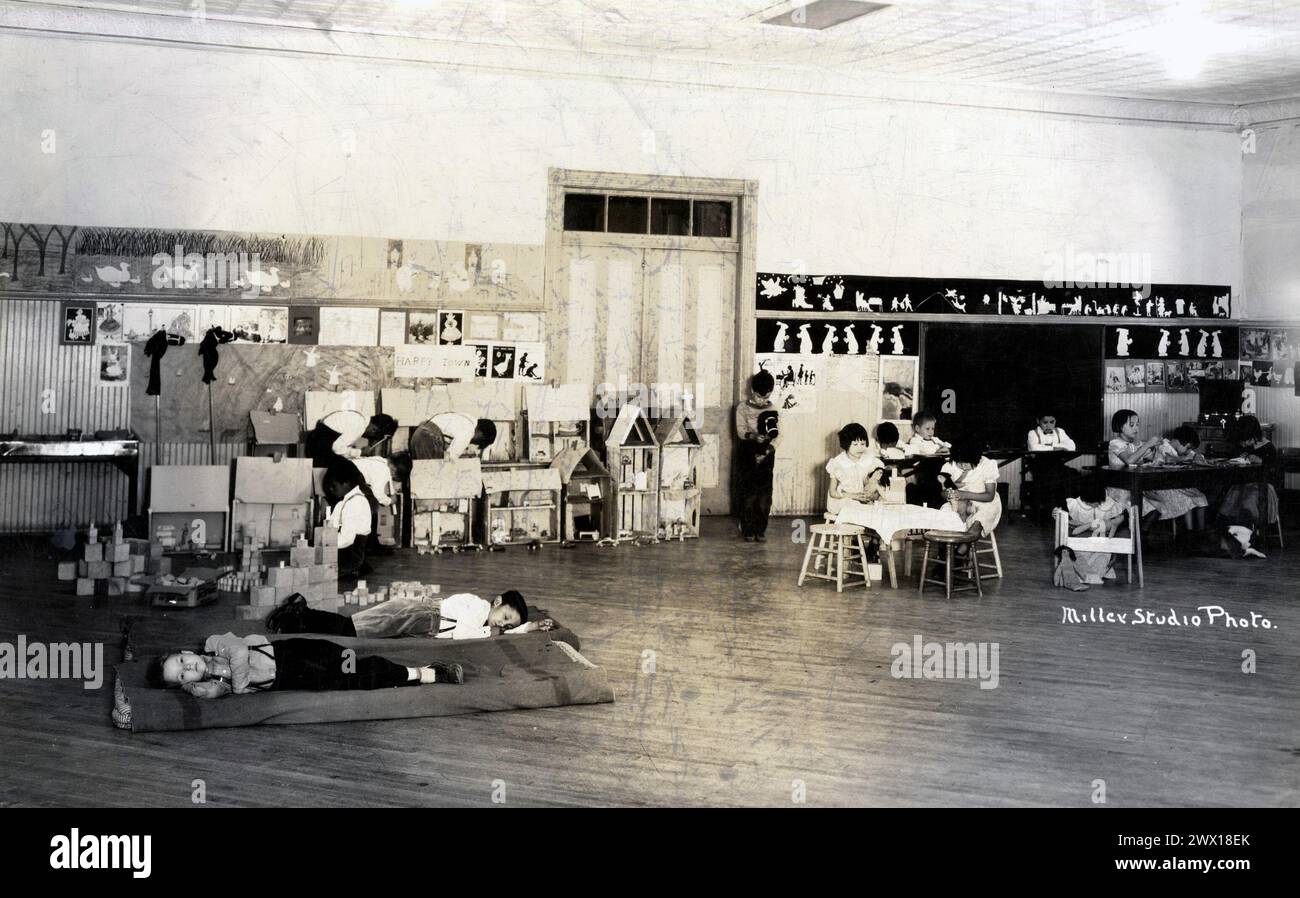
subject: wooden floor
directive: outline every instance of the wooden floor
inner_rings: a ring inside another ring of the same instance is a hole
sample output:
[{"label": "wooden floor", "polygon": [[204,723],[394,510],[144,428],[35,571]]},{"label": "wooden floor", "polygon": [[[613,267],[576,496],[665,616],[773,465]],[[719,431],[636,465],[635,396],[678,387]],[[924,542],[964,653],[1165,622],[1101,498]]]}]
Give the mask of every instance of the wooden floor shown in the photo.
[{"label": "wooden floor", "polygon": [[[1300,795],[1300,535],[1290,555],[1273,549],[1265,561],[1181,560],[1153,548],[1144,591],[1117,583],[1075,595],[1050,587],[1049,533],[1020,521],[999,530],[1007,576],[979,600],[886,589],[837,593],[824,582],[794,587],[803,546],[791,543],[791,521],[775,519],[766,545],[743,544],[728,519],[709,519],[702,541],[655,546],[431,557],[400,553],[371,582],[417,578],[487,594],[516,587],[582,635],[584,654],[608,670],[619,699],[612,705],[488,714],[456,718],[132,735],[110,727],[111,686],[86,692],[77,681],[0,681],[0,803],[8,805],[190,805],[193,779],[205,780],[208,804],[220,806],[487,805],[499,780],[508,805],[790,805],[798,781],[809,805],[1089,805],[1099,778],[1111,806],[1295,806]],[[0,548],[0,640],[106,641],[105,663],[117,660],[116,620],[125,610],[138,614],[140,648],[184,642],[235,627],[229,605],[189,611],[152,611],[115,598],[94,609],[59,581],[42,542],[11,540]],[[893,679],[890,648],[919,634],[927,641],[998,642],[999,688],[982,691],[974,681]],[[1274,629],[1064,624],[1061,605],[1186,612],[1213,602],[1239,615],[1261,612]],[[1245,649],[1256,652],[1257,674],[1241,672]]]}]

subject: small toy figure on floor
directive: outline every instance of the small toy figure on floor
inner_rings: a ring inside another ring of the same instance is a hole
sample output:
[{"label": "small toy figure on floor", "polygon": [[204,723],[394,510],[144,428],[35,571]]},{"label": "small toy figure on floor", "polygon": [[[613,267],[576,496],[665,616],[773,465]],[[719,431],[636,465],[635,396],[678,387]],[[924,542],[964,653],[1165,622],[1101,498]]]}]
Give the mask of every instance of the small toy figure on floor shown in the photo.
[{"label": "small toy figure on floor", "polygon": [[740,515],[740,529],[746,542],[764,541],[771,505],[776,443],[778,439],[777,416],[770,400],[775,384],[773,376],[767,371],[760,371],[751,378],[749,396],[736,406],[734,416],[738,444],[735,455],[735,472]]},{"label": "small toy figure on floor", "polygon": [[464,684],[463,666],[436,662],[420,668],[405,667],[381,657],[355,657],[355,653],[325,639],[290,639],[272,643],[257,633],[243,638],[230,633],[207,637],[202,653],[181,649],[158,656],[150,663],[145,679],[156,688],[180,688],[194,697],[209,699],[274,690],[368,690],[413,685]]}]

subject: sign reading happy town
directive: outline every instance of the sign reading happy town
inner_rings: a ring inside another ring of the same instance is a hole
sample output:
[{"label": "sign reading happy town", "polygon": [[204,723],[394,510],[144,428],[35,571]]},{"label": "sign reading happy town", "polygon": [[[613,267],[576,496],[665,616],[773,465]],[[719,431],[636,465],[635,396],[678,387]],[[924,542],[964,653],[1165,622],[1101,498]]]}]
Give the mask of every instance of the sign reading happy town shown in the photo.
[{"label": "sign reading happy town", "polygon": [[1060,280],[1019,281],[1013,280],[940,278],[904,278],[840,275],[819,276],[759,273],[756,285],[756,308],[763,311],[859,312],[868,315],[917,314],[1026,316],[1218,319],[1231,317],[1231,290],[1228,286],[1151,284],[1132,274],[1120,274],[1109,283]]}]

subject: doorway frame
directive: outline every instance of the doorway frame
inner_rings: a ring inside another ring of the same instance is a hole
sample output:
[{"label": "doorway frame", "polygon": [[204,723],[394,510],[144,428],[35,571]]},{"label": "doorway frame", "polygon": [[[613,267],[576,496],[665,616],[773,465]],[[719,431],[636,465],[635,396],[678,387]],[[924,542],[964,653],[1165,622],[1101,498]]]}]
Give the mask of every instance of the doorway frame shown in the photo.
[{"label": "doorway frame", "polygon": [[646,248],[696,250],[712,248],[736,253],[735,332],[733,336],[733,383],[730,397],[723,396],[732,407],[746,389],[755,350],[755,310],[757,206],[759,184],[758,180],[659,175],[552,168],[548,169],[544,258],[543,304],[548,313],[556,307],[552,302],[553,291],[560,290],[559,273],[564,264],[565,232],[563,227],[564,195],[570,190],[674,196],[711,196],[734,199],[736,226],[734,240],[687,237],[596,232],[582,232],[580,242],[590,245],[618,246],[641,249]]}]

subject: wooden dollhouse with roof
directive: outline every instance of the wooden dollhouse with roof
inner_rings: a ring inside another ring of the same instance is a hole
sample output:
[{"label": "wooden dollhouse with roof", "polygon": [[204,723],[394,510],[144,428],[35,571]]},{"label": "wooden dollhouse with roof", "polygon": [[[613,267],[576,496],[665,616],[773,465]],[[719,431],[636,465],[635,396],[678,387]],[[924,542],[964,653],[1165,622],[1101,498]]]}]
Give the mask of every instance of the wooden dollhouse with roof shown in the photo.
[{"label": "wooden dollhouse with roof", "polygon": [[477,509],[484,485],[480,462],[476,457],[459,459],[417,460],[413,462],[410,478],[412,546],[421,552],[478,548],[473,541],[477,519]]},{"label": "wooden dollhouse with roof", "polygon": [[551,467],[559,472],[563,489],[561,521],[561,535],[565,541],[598,541],[616,536],[613,525],[614,497],[613,482],[608,470],[595,451],[584,445],[568,447],[560,452],[551,463]]},{"label": "wooden dollhouse with roof", "polygon": [[558,543],[560,539],[560,510],[562,489],[560,472],[552,467],[526,466],[510,466],[485,471],[483,475],[484,496],[484,512],[483,517],[484,539],[490,549],[541,543]]},{"label": "wooden dollhouse with roof", "polygon": [[524,442],[523,457],[531,461],[550,462],[568,448],[589,446],[589,430],[592,402],[590,384],[566,384],[561,386],[531,385],[524,387],[523,436]]},{"label": "wooden dollhouse with roof", "polygon": [[697,428],[689,418],[683,415],[656,420],[654,427],[660,455],[658,489],[658,521],[664,537],[670,539],[698,538],[700,531],[700,523],[702,494],[699,479],[699,462],[703,444]]},{"label": "wooden dollhouse with roof", "polygon": [[659,445],[649,421],[638,406],[628,404],[623,406],[605,438],[606,465],[613,477],[616,506],[614,538],[656,536],[658,523],[659,465]]}]

